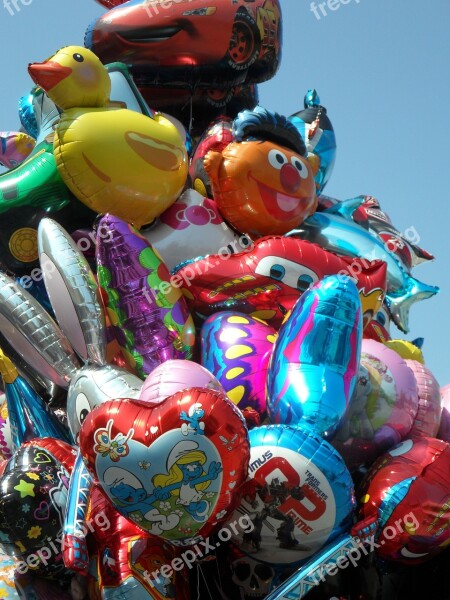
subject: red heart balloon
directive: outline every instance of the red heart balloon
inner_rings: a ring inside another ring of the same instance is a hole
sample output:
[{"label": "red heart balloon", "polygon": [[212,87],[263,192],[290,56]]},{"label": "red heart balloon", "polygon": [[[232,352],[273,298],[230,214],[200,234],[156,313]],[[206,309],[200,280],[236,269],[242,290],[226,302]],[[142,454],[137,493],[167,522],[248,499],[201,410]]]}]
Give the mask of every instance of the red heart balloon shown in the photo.
[{"label": "red heart balloon", "polygon": [[101,404],[87,416],[80,432],[80,449],[89,470],[97,478],[106,494],[119,512],[142,529],[177,545],[190,545],[207,536],[228,518],[239,501],[239,488],[246,479],[249,459],[249,444],[247,430],[241,413],[224,394],[210,389],[192,388],[177,393],[155,407],[138,400],[114,400]]}]

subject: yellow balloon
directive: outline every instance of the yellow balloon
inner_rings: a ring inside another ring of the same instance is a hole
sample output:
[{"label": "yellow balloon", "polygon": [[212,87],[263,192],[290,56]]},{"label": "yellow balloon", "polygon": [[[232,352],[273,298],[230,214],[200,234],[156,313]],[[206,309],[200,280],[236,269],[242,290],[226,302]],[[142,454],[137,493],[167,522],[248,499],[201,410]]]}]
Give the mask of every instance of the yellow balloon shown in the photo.
[{"label": "yellow balloon", "polygon": [[188,158],[183,140],[175,125],[161,114],[157,114],[152,118],[130,110],[108,105],[111,85],[107,71],[95,54],[83,47],[71,46],[63,49],[47,61],[30,65],[29,72],[33,79],[63,111],[54,140],[54,154],[58,169],[65,183],[76,197],[94,211],[101,213],[112,213],[137,227],[152,221],[163,212],[177,199],[185,184],[188,171]]},{"label": "yellow balloon", "polygon": [[400,340],[391,340],[384,342],[386,346],[395,351],[400,355],[403,359],[414,360],[424,365],[424,359],[423,354],[420,348],[419,348],[411,342],[398,339]]}]

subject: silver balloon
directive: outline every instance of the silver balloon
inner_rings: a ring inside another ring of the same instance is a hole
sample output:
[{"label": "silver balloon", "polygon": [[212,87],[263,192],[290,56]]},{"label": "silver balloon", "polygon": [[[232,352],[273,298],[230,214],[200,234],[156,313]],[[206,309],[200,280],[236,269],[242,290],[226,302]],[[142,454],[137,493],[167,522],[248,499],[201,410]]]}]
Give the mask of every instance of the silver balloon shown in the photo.
[{"label": "silver balloon", "polygon": [[37,371],[60,387],[67,388],[71,379],[79,367],[78,359],[68,341],[59,327],[37,300],[12,279],[0,271],[0,331],[21,357]]},{"label": "silver balloon", "polygon": [[71,382],[68,392],[67,401],[67,413],[70,430],[74,441],[78,442],[78,435],[82,424],[87,415],[97,406],[110,399],[131,398],[139,398],[143,381],[136,376],[121,368],[108,365],[104,366],[90,365],[85,365]]},{"label": "silver balloon", "polygon": [[83,360],[101,364],[106,364],[106,348],[107,344],[105,318],[101,302],[100,292],[90,267],[84,256],[79,250],[69,234],[57,223],[51,219],[45,218],[40,221],[38,232],[38,244],[40,261],[46,288],[59,325],[71,343],[76,352]]}]

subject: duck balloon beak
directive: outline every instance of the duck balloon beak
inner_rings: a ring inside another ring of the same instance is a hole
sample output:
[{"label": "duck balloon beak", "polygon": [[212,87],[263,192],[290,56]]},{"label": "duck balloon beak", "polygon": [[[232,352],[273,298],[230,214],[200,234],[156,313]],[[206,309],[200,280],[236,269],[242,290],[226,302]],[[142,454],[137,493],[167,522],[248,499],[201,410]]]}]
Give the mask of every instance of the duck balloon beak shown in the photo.
[{"label": "duck balloon beak", "polygon": [[58,84],[66,78],[72,73],[72,69],[61,65],[56,62],[49,61],[44,63],[33,63],[28,66],[28,71],[33,81],[47,92],[54,88]]}]

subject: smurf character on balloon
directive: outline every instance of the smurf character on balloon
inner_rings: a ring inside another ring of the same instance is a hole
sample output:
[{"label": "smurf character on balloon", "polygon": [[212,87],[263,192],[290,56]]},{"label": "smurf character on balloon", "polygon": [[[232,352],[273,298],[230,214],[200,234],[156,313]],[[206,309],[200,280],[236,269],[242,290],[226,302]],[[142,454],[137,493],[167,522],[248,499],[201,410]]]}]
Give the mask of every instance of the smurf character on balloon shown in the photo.
[{"label": "smurf character on balloon", "polygon": [[206,520],[210,504],[203,498],[205,494],[204,490],[208,488],[211,481],[217,478],[222,469],[220,463],[212,460],[207,473],[203,468],[207,458],[204,452],[198,450],[198,443],[187,440],[178,443],[170,453],[167,462],[167,474],[159,474],[154,478],[155,492],[158,496],[168,498],[170,494],[177,496],[176,504],[182,506],[195,521],[202,522]]}]

